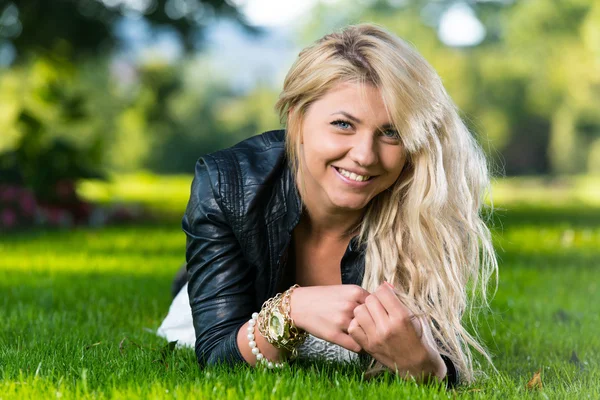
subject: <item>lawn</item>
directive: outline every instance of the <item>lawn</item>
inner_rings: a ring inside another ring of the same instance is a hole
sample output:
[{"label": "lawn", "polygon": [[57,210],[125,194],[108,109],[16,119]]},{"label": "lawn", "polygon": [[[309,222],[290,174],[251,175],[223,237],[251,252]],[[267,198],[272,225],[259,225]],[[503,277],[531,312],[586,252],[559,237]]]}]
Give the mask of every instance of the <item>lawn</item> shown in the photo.
[{"label": "lawn", "polygon": [[[105,228],[24,232],[0,235],[0,399],[25,398],[252,398],[325,398],[329,399],[396,398],[600,398],[600,200],[580,185],[554,185],[548,190],[546,183],[533,180],[508,180],[497,182],[496,214],[493,220],[495,242],[500,256],[500,283],[490,311],[480,314],[480,335],[493,354],[498,373],[483,363],[487,375],[472,385],[452,391],[406,383],[388,376],[365,382],[357,369],[323,364],[302,364],[280,372],[262,371],[243,366],[235,370],[197,369],[192,349],[169,349],[164,340],[154,335],[171,301],[169,292],[172,276],[184,260],[184,236],[177,221],[184,209],[191,177],[122,177],[110,185],[88,182],[80,188],[83,194],[100,201],[142,201],[165,218],[137,225]],[[541,371],[542,389],[528,390],[525,386],[537,370]],[[594,187],[585,178],[583,187]]]}]

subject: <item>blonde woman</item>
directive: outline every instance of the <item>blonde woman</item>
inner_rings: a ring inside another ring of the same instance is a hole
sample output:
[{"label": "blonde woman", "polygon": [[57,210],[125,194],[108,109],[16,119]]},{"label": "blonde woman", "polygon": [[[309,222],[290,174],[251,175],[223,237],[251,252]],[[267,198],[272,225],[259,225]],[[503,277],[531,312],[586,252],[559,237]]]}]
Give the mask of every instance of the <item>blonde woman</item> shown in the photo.
[{"label": "blonde woman", "polygon": [[482,198],[489,181],[485,159],[433,68],[407,43],[378,26],[363,23],[326,36],[302,51],[287,75],[276,107],[287,129],[267,132],[199,159],[182,227],[187,235],[187,282],[176,298],[158,334],[194,345],[199,364],[232,363],[264,364],[269,368],[280,368],[297,357],[363,361],[371,373],[385,369],[420,382],[445,379],[450,384],[474,379],[471,347],[487,357],[485,350],[460,322],[476,298],[485,297],[488,280],[498,269],[488,229],[480,217]]}]

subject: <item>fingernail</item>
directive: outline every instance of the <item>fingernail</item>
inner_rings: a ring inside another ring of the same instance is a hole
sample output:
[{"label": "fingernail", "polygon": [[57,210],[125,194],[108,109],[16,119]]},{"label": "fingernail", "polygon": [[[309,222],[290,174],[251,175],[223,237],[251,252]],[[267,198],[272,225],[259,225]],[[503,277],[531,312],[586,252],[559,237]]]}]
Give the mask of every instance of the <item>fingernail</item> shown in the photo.
[{"label": "fingernail", "polygon": [[387,281],[383,281],[392,289],[395,289],[394,286]]}]

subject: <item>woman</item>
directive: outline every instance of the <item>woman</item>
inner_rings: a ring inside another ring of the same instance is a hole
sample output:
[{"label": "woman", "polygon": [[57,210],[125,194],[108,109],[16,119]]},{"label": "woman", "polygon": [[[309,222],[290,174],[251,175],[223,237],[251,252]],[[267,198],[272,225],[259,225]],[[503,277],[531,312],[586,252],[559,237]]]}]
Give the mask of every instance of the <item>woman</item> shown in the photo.
[{"label": "woman", "polygon": [[481,345],[461,325],[462,316],[472,304],[476,293],[467,294],[467,284],[479,291],[485,301],[487,280],[498,270],[489,232],[479,213],[489,180],[484,156],[460,118],[435,71],[411,46],[378,26],[363,23],[329,35],[302,51],[287,76],[276,108],[287,126],[285,131],[270,131],[242,142],[233,147],[202,157],[198,162],[182,227],[187,235],[187,290],[195,334],[195,348],[199,363],[242,362],[280,367],[288,360],[314,352],[314,346],[342,349],[354,359],[365,355],[378,365],[369,371],[387,369],[416,380],[446,379],[451,383],[473,380],[470,346],[489,358]]}]

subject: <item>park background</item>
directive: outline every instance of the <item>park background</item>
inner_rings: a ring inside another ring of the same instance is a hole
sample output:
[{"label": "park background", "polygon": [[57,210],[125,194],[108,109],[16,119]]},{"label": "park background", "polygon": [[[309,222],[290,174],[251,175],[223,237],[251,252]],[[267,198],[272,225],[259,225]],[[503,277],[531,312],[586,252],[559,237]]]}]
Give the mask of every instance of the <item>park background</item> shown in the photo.
[{"label": "park background", "polygon": [[[185,237],[179,228],[197,157],[281,125],[273,108],[285,75],[300,50],[324,34],[348,24],[367,21],[380,24],[413,44],[438,72],[466,122],[488,156],[493,177],[491,226],[500,260],[500,282],[491,309],[477,315],[481,337],[493,354],[499,374],[481,362],[489,377],[457,391],[465,397],[600,397],[600,295],[598,290],[600,238],[600,2],[589,0],[495,0],[477,1],[359,0],[283,1],[255,0],[2,0],[0,10],[0,397],[107,397],[192,395],[269,397],[278,395],[300,397],[391,396],[400,394],[429,397],[452,395],[393,382],[366,383],[331,370],[321,375],[310,368],[294,372],[288,381],[261,373],[231,375],[198,371],[191,350],[171,348],[153,334],[168,310],[171,279],[184,260]],[[538,370],[544,385],[526,385]]]}]

